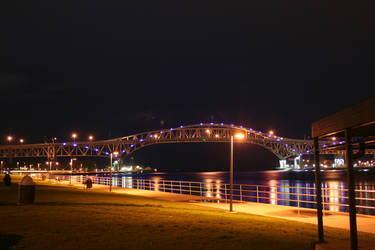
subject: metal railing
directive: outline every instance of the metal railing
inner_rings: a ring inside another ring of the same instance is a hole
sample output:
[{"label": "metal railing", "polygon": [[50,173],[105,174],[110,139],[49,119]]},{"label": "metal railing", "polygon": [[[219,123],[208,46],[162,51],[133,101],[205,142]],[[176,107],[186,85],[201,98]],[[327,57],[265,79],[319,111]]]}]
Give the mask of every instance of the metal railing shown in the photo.
[{"label": "metal railing", "polygon": [[[182,181],[147,179],[135,179],[129,176],[124,176],[120,177],[114,176],[112,179],[112,186],[120,188],[129,188],[173,193],[204,197],[206,201],[217,202],[227,202],[229,199],[229,184],[224,184],[220,182],[204,182]],[[291,206],[302,208],[316,208],[316,200],[315,187],[292,186],[255,185],[239,184],[233,184],[233,200],[240,202],[252,202]],[[323,207],[325,211],[336,212],[347,212],[348,206],[348,189],[336,187],[326,187],[322,186],[322,191]],[[372,190],[368,190],[356,189],[357,212],[363,214],[370,214],[375,215],[375,186]],[[89,176],[75,175],[71,176],[67,175],[50,175],[43,177],[56,183],[75,184],[79,183],[83,184]],[[110,176],[90,176],[94,184],[101,185],[110,185]],[[37,173],[34,177],[41,178]]]}]

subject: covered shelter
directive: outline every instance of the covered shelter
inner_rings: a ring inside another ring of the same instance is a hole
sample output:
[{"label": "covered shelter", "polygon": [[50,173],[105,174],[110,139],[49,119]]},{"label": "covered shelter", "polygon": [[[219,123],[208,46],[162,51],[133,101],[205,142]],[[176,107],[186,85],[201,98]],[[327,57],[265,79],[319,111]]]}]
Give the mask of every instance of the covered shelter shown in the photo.
[{"label": "covered shelter", "polygon": [[355,179],[353,171],[353,159],[360,157],[367,153],[373,153],[375,148],[375,96],[365,100],[312,123],[312,136],[314,140],[315,179],[316,189],[317,214],[318,224],[318,234],[319,242],[324,242],[323,219],[323,215],[320,163],[319,156],[321,148],[319,148],[319,139],[330,137],[340,137],[344,138],[344,142],[338,145],[334,144],[325,146],[333,149],[345,151],[345,159],[347,171],[347,182],[349,207],[350,229],[350,241],[352,250],[358,249],[356,211],[355,184]]}]

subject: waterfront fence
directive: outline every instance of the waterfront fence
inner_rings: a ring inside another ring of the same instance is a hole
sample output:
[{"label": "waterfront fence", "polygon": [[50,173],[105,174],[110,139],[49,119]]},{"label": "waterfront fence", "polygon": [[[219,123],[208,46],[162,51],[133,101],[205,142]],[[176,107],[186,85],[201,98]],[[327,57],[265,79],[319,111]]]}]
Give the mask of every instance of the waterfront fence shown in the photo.
[{"label": "waterfront fence", "polygon": [[[230,185],[219,182],[204,182],[182,181],[167,180],[147,179],[135,179],[130,176],[114,176],[112,179],[112,186],[119,188],[127,188],[174,193],[204,197],[203,201],[210,202],[228,202]],[[233,184],[233,200],[236,202],[251,202],[264,203],[278,205],[293,206],[299,208],[316,208],[316,201],[315,184],[310,187],[298,186],[254,185],[240,184]],[[323,207],[325,211],[336,212],[348,212],[348,189],[337,186],[333,187],[322,186],[322,191]],[[36,174],[34,177],[45,179],[58,183],[70,183],[75,184],[79,183],[83,184],[89,176],[93,181],[93,184],[109,186],[111,182],[109,176],[94,176],[72,175],[52,175],[54,174],[44,175]],[[375,215],[375,191],[373,185],[371,189],[359,189],[359,187],[355,190],[357,203],[356,207],[358,213]]]}]

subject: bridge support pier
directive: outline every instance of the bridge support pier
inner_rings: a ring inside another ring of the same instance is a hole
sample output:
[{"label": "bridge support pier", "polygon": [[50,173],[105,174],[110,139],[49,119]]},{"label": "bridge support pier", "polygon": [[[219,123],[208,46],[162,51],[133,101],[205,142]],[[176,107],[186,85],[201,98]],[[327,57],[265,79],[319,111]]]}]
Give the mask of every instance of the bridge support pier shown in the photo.
[{"label": "bridge support pier", "polygon": [[301,156],[298,156],[294,158],[294,169],[302,169]]},{"label": "bridge support pier", "polygon": [[282,169],[286,169],[287,167],[286,160],[284,159],[280,160],[279,161],[279,168]]}]

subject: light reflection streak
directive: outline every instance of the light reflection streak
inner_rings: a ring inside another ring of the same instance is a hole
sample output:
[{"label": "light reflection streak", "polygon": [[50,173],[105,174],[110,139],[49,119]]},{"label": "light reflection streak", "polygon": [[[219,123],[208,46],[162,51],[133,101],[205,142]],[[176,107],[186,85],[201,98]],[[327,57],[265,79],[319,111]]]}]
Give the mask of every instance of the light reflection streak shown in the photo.
[{"label": "light reflection streak", "polygon": [[128,176],[123,176],[122,179],[122,187],[125,188],[133,188],[132,177]]},{"label": "light reflection streak", "polygon": [[216,198],[220,199],[221,197],[221,182],[220,180],[216,180]]},{"label": "light reflection streak", "polygon": [[159,185],[161,178],[159,177],[153,177],[151,180],[153,181],[154,187],[154,191],[159,191],[160,189],[160,183]]},{"label": "light reflection streak", "polygon": [[277,189],[276,184],[277,186],[277,181],[275,180],[271,180],[269,181],[270,191],[269,195],[270,199],[270,204],[276,205],[277,201]]},{"label": "light reflection streak", "polygon": [[212,184],[211,185],[212,180],[210,179],[206,179],[205,181],[206,193],[206,197],[212,197],[212,190],[211,192]]},{"label": "light reflection streak", "polygon": [[335,181],[329,181],[327,184],[329,189],[328,190],[328,202],[331,203],[335,203],[333,204],[329,204],[328,207],[329,211],[339,211],[339,205],[333,205],[339,203],[339,182]]}]

